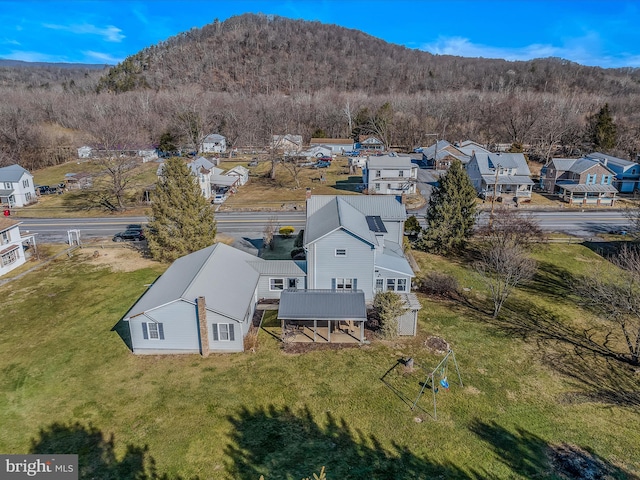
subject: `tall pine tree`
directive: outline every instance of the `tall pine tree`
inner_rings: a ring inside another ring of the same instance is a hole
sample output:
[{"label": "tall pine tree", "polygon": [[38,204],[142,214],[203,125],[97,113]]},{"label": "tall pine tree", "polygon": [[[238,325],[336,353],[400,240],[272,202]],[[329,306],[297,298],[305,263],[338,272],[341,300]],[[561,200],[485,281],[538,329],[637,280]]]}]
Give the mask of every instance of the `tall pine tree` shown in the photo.
[{"label": "tall pine tree", "polygon": [[417,249],[443,254],[449,254],[462,249],[473,232],[476,216],[476,200],[477,194],[467,174],[463,168],[461,162],[455,160],[445,175],[440,178],[439,185],[435,187],[430,198],[426,216],[427,226],[421,238],[416,245]]},{"label": "tall pine tree", "polygon": [[147,237],[149,249],[152,257],[160,261],[171,262],[180,257],[209,246],[215,242],[216,230],[216,225],[212,208],[208,201],[203,197],[196,179],[182,160],[178,158],[170,158],[164,163],[163,176],[157,181],[155,193],[152,198],[152,214],[149,221]]},{"label": "tall pine tree", "polygon": [[613,120],[609,109],[609,105],[605,104],[599,111],[599,112],[589,117],[588,128],[588,132],[589,140],[592,144],[595,150],[602,150],[607,151],[613,149],[617,142],[617,127]]}]

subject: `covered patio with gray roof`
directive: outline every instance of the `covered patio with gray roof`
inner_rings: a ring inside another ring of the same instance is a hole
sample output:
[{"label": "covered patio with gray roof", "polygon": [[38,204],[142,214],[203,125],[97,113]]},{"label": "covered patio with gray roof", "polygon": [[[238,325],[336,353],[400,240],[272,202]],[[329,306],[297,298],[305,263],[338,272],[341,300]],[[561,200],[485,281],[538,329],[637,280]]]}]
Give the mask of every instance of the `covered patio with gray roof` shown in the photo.
[{"label": "covered patio with gray roof", "polygon": [[306,290],[297,290],[289,289],[282,291],[278,313],[278,318],[281,322],[283,341],[292,342],[349,343],[362,343],[366,341],[364,334],[364,325],[367,319],[364,291]]}]

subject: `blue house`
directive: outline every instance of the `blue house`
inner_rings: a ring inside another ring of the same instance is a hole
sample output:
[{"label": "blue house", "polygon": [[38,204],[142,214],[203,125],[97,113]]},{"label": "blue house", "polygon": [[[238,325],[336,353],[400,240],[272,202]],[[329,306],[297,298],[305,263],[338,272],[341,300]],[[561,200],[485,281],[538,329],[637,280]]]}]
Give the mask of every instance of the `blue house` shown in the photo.
[{"label": "blue house", "polygon": [[640,164],[597,152],[586,155],[586,158],[592,159],[597,161],[608,168],[615,173],[615,180],[613,185],[620,193],[632,193],[636,188],[640,188]]}]

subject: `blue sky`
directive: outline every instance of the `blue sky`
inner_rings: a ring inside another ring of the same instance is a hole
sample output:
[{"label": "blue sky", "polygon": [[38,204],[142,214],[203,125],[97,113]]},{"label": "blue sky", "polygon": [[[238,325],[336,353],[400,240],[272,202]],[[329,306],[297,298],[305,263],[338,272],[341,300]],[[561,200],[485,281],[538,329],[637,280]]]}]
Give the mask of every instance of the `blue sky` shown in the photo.
[{"label": "blue sky", "polygon": [[104,63],[114,64],[144,48],[186,30],[247,12],[273,14],[296,19],[314,20],[360,30],[390,42],[439,54],[519,60],[555,56],[587,65],[609,67],[640,67],[640,2],[624,0],[550,0],[529,1],[507,0],[479,1],[465,0],[395,0],[347,0],[233,1],[175,0],[11,1],[0,0],[0,58],[30,61]]}]

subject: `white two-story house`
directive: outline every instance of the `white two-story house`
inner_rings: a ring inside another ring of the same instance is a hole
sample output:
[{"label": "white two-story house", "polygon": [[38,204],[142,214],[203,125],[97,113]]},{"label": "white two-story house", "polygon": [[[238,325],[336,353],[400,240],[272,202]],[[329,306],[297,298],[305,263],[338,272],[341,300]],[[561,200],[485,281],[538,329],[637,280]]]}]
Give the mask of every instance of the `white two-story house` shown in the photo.
[{"label": "white two-story house", "polygon": [[33,235],[23,237],[20,232],[19,228],[20,222],[14,221],[5,217],[0,217],[0,276],[5,274],[24,264],[26,260],[24,245],[35,246],[35,239]]},{"label": "white two-story house", "polygon": [[391,195],[412,194],[416,193],[417,176],[418,166],[413,164],[410,156],[400,156],[394,153],[393,154],[377,156],[369,156],[366,161],[363,170],[363,182],[370,194],[387,194]]},{"label": "white two-story house", "polygon": [[225,153],[227,148],[226,142],[226,138],[224,136],[217,134],[211,134],[206,136],[203,140],[200,150],[201,153]]},{"label": "white two-story house", "polygon": [[390,290],[403,293],[409,292],[414,273],[403,253],[402,244],[405,221],[407,217],[405,206],[394,197],[388,196],[313,196],[307,200],[307,216],[305,232],[305,246],[307,262],[307,289],[328,289],[338,291],[363,290],[367,302],[372,301],[376,292]]},{"label": "white two-story house", "polygon": [[16,164],[0,168],[0,204],[9,207],[22,207],[37,202],[37,198],[32,174],[22,167]]}]

